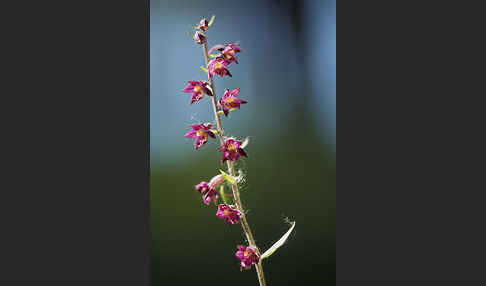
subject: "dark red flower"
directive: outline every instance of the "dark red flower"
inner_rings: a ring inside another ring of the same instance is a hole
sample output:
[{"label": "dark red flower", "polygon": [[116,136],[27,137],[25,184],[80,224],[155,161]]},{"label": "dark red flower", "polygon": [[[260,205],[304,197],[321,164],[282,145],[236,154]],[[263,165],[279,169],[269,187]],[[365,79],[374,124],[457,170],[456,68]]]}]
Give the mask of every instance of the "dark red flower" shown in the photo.
[{"label": "dark red flower", "polygon": [[222,161],[223,163],[227,160],[233,161],[233,162],[238,160],[240,156],[248,157],[244,150],[240,147],[242,143],[241,141],[230,138],[226,140],[224,145],[217,149],[222,152],[223,152],[223,157]]},{"label": "dark red flower", "polygon": [[213,188],[207,183],[207,182],[203,181],[201,183],[195,186],[196,190],[202,194],[203,201],[206,205],[210,205],[211,198],[216,206],[219,197],[217,191]]},{"label": "dark red flower", "polygon": [[239,211],[236,207],[232,205],[228,205],[223,203],[218,206],[218,209],[216,215],[220,218],[225,219],[229,225],[231,225],[237,223],[242,215],[241,211]]},{"label": "dark red flower", "polygon": [[206,43],[206,37],[204,33],[200,31],[196,31],[194,35],[194,39],[197,44],[202,44]]},{"label": "dark red flower", "polygon": [[225,67],[230,63],[223,58],[219,57],[212,60],[208,63],[208,71],[209,75],[211,78],[216,74],[221,75],[219,76],[224,77],[226,75],[232,77],[230,71]]},{"label": "dark red flower", "polygon": [[257,264],[258,263],[260,258],[259,257],[258,253],[255,247],[250,246],[246,247],[241,245],[237,245],[238,250],[235,254],[237,258],[241,260],[241,269],[244,269],[249,270],[253,264]]},{"label": "dark red flower", "polygon": [[207,143],[209,137],[215,138],[215,136],[211,129],[214,126],[210,123],[206,123],[204,124],[197,124],[191,125],[189,126],[193,129],[186,134],[185,133],[185,137],[190,138],[196,138],[195,150],[196,149],[197,150],[205,144]]},{"label": "dark red flower", "polygon": [[183,89],[184,92],[193,94],[191,98],[191,104],[198,101],[202,99],[205,94],[212,96],[212,92],[211,91],[208,87],[209,87],[209,83],[205,81],[188,81],[189,85]]},{"label": "dark red flower", "polygon": [[241,52],[241,50],[238,46],[238,43],[231,43],[226,46],[222,52],[224,59],[230,63],[234,61],[237,65],[238,63],[235,54]]},{"label": "dark red flower", "polygon": [[226,116],[228,116],[229,110],[233,108],[237,108],[240,109],[240,105],[248,103],[244,100],[237,98],[238,95],[240,91],[240,87],[236,89],[231,90],[233,91],[226,90],[223,96],[220,100],[220,104],[222,108],[225,115]]}]

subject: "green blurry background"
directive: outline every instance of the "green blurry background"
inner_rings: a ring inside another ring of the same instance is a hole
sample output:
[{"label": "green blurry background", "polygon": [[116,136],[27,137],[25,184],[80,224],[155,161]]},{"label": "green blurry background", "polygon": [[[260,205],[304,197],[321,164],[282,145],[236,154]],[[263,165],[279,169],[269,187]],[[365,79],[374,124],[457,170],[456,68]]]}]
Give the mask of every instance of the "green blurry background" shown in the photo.
[{"label": "green blurry background", "polygon": [[257,285],[255,270],[240,272],[238,259],[234,256],[237,244],[246,244],[240,224],[230,226],[215,216],[216,206],[205,206],[194,185],[217,174],[219,169],[224,169],[216,140],[211,141],[198,151],[193,150],[193,140],[184,138],[190,124],[213,121],[210,102],[207,97],[195,104],[189,106],[189,95],[180,92],[188,80],[204,79],[204,74],[198,67],[204,63],[201,47],[195,45],[187,34],[190,25],[195,24],[203,17],[217,16],[208,35],[209,44],[239,41],[243,52],[238,58],[239,64],[229,66],[234,78],[217,79],[215,83],[218,96],[227,88],[241,87],[240,97],[250,102],[222,120],[226,131],[241,139],[250,135],[250,142],[246,150],[250,157],[239,160],[237,167],[245,172],[246,180],[241,189],[241,197],[258,246],[264,251],[280,238],[288,229],[285,217],[297,222],[294,231],[285,245],[263,263],[267,284],[275,285],[335,285],[336,253],[335,231],[336,181],[335,142],[335,1],[247,1],[243,2],[217,1],[153,1],[151,5],[151,240],[152,285],[210,285],[227,282],[233,285]]}]

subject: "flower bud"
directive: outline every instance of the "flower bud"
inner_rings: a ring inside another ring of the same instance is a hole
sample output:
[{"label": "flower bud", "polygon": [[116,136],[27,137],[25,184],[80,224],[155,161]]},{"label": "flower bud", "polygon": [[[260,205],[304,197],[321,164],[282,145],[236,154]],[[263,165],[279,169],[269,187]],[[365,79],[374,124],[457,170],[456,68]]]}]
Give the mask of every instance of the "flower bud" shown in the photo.
[{"label": "flower bud", "polygon": [[198,28],[202,30],[203,31],[207,31],[209,27],[208,22],[204,17],[200,22],[198,26]]},{"label": "flower bud", "polygon": [[206,43],[206,37],[204,33],[200,31],[196,31],[196,33],[194,35],[194,39],[197,44],[202,44]]}]

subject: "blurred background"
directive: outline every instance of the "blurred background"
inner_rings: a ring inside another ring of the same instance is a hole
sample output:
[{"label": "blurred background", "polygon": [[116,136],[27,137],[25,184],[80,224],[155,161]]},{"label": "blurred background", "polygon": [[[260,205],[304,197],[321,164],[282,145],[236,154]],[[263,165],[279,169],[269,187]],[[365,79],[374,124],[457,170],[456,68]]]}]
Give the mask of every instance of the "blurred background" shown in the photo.
[{"label": "blurred background", "polygon": [[194,186],[203,180],[207,181],[225,166],[220,163],[221,153],[217,151],[217,140],[209,141],[199,152],[193,149],[194,140],[183,137],[191,124],[214,121],[210,99],[206,97],[190,106],[190,94],[181,92],[189,80],[204,80],[207,76],[199,67],[205,64],[202,47],[194,43],[189,33],[201,18],[216,15],[215,21],[207,33],[209,47],[238,41],[243,52],[237,56],[239,64],[231,64],[229,68],[234,77],[215,77],[215,87],[219,98],[225,89],[242,88],[239,97],[249,102],[222,120],[226,132],[241,139],[250,136],[250,143],[245,149],[250,157],[238,160],[237,168],[245,171],[246,180],[241,189],[242,200],[258,246],[264,252],[289,229],[285,217],[297,222],[294,231],[285,245],[263,263],[267,285],[335,285],[336,216],[336,1],[271,1],[180,0],[176,1],[150,0],[150,42],[151,238],[152,285],[211,285],[215,283],[228,282],[234,285],[258,285],[255,270],[240,272],[238,259],[234,256],[237,244],[246,244],[240,224],[230,227],[215,215],[217,207],[204,205]]}]

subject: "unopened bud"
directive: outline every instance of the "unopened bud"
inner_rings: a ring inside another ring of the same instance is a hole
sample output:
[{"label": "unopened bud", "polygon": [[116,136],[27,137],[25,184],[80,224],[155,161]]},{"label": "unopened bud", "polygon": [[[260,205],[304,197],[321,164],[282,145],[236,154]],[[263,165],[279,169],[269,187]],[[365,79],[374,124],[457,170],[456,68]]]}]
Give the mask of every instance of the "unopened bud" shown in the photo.
[{"label": "unopened bud", "polygon": [[200,22],[198,28],[202,30],[203,31],[207,31],[209,27],[208,22],[204,17]]},{"label": "unopened bud", "polygon": [[204,33],[200,31],[196,31],[196,33],[194,35],[194,39],[197,44],[202,44],[206,43],[206,37]]}]

